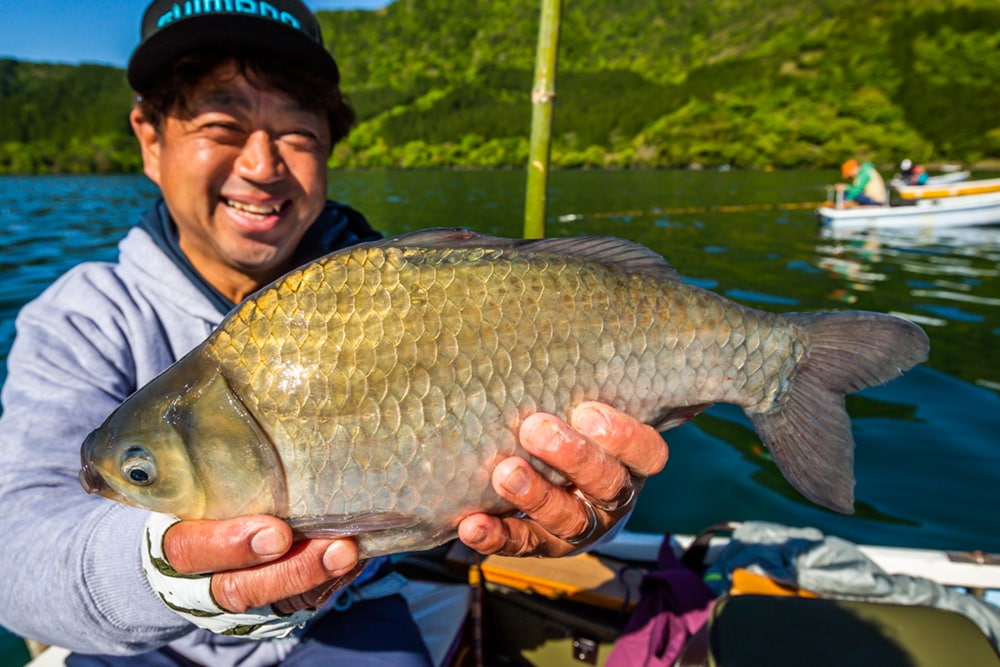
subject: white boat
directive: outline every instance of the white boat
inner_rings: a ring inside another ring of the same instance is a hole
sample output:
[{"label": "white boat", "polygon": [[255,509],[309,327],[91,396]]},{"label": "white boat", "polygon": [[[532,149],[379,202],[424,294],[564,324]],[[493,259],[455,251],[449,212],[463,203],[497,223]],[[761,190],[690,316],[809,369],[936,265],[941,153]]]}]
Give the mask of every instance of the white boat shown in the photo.
[{"label": "white boat", "polygon": [[1000,178],[963,180],[956,182],[929,182],[923,185],[909,185],[893,181],[891,185],[903,199],[911,200],[930,199],[971,195],[1000,192]]},{"label": "white boat", "polygon": [[912,227],[925,228],[955,227],[1000,224],[1000,191],[990,193],[916,200],[912,203],[890,206],[862,206],[847,208],[837,208],[833,206],[823,206],[816,210],[823,224],[837,229],[854,228],[867,228],[882,229]]},{"label": "white boat", "polygon": [[[923,186],[934,186],[949,185],[967,180],[971,176],[971,172],[967,170],[960,170],[929,176],[925,183],[921,184]],[[890,182],[891,187],[898,190],[902,187],[909,187],[912,185],[898,176],[893,178]]]}]

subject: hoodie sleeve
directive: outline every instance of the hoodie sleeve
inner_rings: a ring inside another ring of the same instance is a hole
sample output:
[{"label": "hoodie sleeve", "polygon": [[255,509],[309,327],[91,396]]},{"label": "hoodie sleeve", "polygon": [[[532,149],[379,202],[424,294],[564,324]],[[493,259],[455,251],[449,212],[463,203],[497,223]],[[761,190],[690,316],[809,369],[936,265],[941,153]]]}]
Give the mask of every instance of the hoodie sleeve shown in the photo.
[{"label": "hoodie sleeve", "polygon": [[8,359],[8,377],[2,393],[3,413],[0,423],[0,533],[5,537],[0,559],[0,623],[22,636],[86,653],[127,654],[150,650],[191,631],[193,627],[171,612],[154,595],[142,571],[139,551],[147,512],[121,506],[103,498],[86,495],[77,479],[82,441],[136,386],[137,373],[130,336],[156,336],[156,331],[135,332],[120,304],[130,304],[126,288],[115,284],[112,271],[73,271],[23,309],[16,320],[17,336]]}]

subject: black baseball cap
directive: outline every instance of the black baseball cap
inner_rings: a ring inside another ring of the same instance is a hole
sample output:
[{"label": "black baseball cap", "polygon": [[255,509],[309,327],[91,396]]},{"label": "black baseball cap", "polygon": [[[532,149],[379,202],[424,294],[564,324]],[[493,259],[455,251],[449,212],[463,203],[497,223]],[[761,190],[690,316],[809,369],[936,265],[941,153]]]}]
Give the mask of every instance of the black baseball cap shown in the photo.
[{"label": "black baseball cap", "polygon": [[127,80],[134,90],[141,91],[148,88],[171,65],[182,56],[199,51],[216,52],[222,54],[271,56],[290,63],[307,63],[324,71],[336,85],[339,81],[339,72],[333,57],[324,47],[319,25],[311,11],[300,0],[154,0],[144,14],[141,27],[141,41],[132,54],[127,69]]}]

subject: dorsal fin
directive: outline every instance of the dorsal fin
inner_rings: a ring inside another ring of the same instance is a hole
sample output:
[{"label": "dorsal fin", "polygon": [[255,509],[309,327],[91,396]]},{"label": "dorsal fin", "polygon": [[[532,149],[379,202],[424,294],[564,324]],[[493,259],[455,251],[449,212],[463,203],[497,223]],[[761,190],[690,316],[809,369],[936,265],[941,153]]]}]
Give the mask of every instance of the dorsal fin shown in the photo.
[{"label": "dorsal fin", "polygon": [[615,266],[631,274],[650,275],[662,280],[680,281],[680,275],[662,256],[637,243],[619,238],[586,236],[534,239],[515,239],[489,236],[458,228],[433,228],[410,233],[376,242],[381,245],[401,247],[448,248],[488,248],[507,249],[544,254],[568,255]]}]

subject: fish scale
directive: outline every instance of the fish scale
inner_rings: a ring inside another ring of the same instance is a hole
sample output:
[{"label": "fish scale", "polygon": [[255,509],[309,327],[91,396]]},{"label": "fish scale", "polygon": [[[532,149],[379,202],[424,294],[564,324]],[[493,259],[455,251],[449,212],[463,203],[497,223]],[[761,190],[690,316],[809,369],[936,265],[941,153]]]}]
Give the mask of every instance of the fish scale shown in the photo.
[{"label": "fish scale", "polygon": [[[346,249],[300,268],[247,300],[200,346],[127,401],[84,445],[82,480],[110,497],[189,518],[220,518],[253,512],[276,513],[305,535],[356,535],[363,556],[432,547],[453,535],[459,519],[474,511],[502,513],[512,509],[491,489],[490,474],[498,460],[519,452],[516,433],[525,417],[541,410],[564,418],[581,401],[598,399],[659,428],[674,427],[718,400],[742,405],[784,474],[809,498],[847,512],[853,499],[853,443],[842,394],[890,379],[927,356],[926,334],[901,318],[871,313],[774,314],[748,308],[683,282],[663,259],[640,246],[616,239],[500,240],[455,230],[436,230]],[[160,489],[123,483],[124,469],[170,460]],[[143,460],[126,459],[137,441],[136,424],[142,424]],[[165,423],[157,439],[148,432],[158,416]],[[553,482],[565,479],[533,461]],[[227,454],[224,439],[243,440]],[[863,331],[870,345],[851,343]],[[188,458],[192,471],[172,462]]]}]

